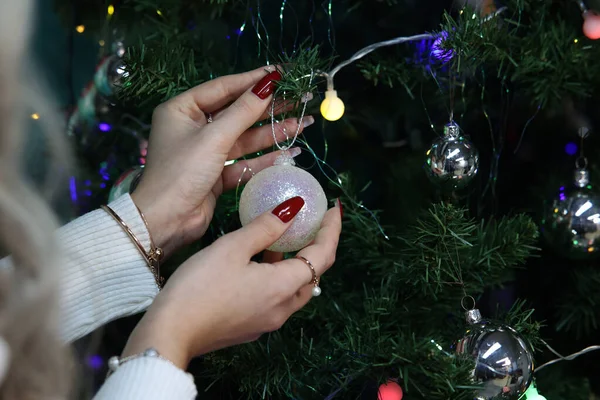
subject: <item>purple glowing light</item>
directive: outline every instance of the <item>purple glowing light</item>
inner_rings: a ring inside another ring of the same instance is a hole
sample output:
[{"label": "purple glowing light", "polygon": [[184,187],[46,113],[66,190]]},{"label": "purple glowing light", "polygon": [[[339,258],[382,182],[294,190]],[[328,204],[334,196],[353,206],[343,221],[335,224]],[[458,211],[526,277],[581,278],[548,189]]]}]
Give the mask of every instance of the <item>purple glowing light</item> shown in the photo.
[{"label": "purple glowing light", "polygon": [[443,44],[445,40],[449,37],[447,32],[443,31],[435,40],[431,48],[431,54],[434,58],[443,62],[447,62],[451,60],[454,55],[454,51],[451,49],[444,48]]},{"label": "purple glowing light", "polygon": [[71,198],[73,202],[77,202],[77,191],[76,180],[74,176],[71,176],[69,180],[70,194]]},{"label": "purple glowing light", "polygon": [[559,197],[561,201],[567,200],[566,199],[566,195],[564,193],[560,193]]},{"label": "purple glowing light", "polygon": [[558,189],[561,191],[561,192],[565,190],[565,187],[563,186]]},{"label": "purple glowing light", "polygon": [[100,183],[99,187],[100,185],[100,189],[101,187],[102,189],[106,188],[106,183],[102,182],[104,183]]},{"label": "purple glowing light", "polygon": [[90,190],[86,190],[84,193],[86,196],[91,197],[92,193],[92,191]]},{"label": "purple glowing light", "polygon": [[111,126],[107,123],[101,122],[103,123],[99,123],[98,128],[103,132],[107,132],[111,130]]},{"label": "purple glowing light", "polygon": [[577,144],[572,142],[570,142],[566,144],[565,148],[565,152],[569,155],[573,155],[577,154],[578,148]]},{"label": "purple glowing light", "polygon": [[98,355],[93,355],[88,357],[87,362],[88,366],[93,369],[96,370],[101,369],[104,364],[103,358]]}]

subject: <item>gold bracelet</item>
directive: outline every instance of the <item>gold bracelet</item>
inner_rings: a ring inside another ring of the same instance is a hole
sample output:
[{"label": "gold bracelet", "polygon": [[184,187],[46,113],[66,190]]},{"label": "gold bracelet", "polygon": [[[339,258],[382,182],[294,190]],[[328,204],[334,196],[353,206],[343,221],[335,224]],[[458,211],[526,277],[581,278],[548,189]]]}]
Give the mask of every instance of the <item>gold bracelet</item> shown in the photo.
[{"label": "gold bracelet", "polygon": [[102,205],[101,208],[109,214],[114,219],[115,219],[127,234],[136,246],[146,262],[154,277],[160,290],[163,285],[163,279],[160,275],[160,261],[163,257],[164,254],[162,249],[155,246],[149,231],[147,222],[142,212],[136,207],[148,231],[150,238],[150,252],[146,253],[144,247],[126,223],[108,206]]}]

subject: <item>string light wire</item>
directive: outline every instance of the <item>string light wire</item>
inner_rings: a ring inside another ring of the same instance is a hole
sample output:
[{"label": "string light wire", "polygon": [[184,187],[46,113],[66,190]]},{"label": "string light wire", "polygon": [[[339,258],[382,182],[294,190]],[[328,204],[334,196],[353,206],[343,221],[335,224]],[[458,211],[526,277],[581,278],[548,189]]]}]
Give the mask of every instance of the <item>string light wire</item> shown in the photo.
[{"label": "string light wire", "polygon": [[357,61],[374,51],[380,48],[399,44],[412,41],[425,40],[434,38],[436,36],[432,34],[422,34],[406,37],[399,37],[392,39],[372,44],[358,51],[349,59],[339,64],[327,74],[327,90],[333,90],[333,80],[335,76],[340,70],[348,65]]},{"label": "string light wire", "polygon": [[600,345],[595,345],[587,347],[577,352],[571,354],[567,356],[563,356],[555,350],[547,343],[544,341],[542,341],[547,348],[553,353],[560,357],[547,362],[536,368],[535,372],[538,372],[544,368],[548,366],[556,363],[562,361],[571,361],[580,356],[591,352],[600,350]]}]

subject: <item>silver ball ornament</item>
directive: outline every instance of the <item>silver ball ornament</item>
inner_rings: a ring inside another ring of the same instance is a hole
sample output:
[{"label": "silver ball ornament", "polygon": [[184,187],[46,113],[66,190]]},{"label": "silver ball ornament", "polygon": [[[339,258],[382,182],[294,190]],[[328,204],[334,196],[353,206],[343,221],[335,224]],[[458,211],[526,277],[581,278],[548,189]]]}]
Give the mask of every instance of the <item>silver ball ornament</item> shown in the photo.
[{"label": "silver ball ornament", "polygon": [[558,196],[545,206],[541,227],[542,234],[555,251],[564,256],[573,259],[589,259],[598,257],[600,253],[600,196],[589,183],[589,172],[584,169],[576,169],[575,174],[575,187],[567,190],[563,187],[559,192]]},{"label": "silver ball ornament", "polygon": [[444,127],[444,136],[435,140],[426,155],[425,171],[430,181],[440,188],[446,190],[456,190],[464,188],[470,183],[477,174],[479,165],[479,155],[478,151],[470,141],[464,137],[460,135],[460,128],[455,122],[451,122]]},{"label": "silver ball ornament", "polygon": [[517,400],[526,392],[533,380],[534,364],[532,350],[524,339],[514,329],[507,325],[487,320],[482,320],[478,310],[472,310],[467,313],[467,319],[471,323],[464,337],[458,341],[456,349],[457,353],[471,356],[476,364],[473,370],[473,382],[483,386],[475,392],[474,400],[504,399],[511,400]]},{"label": "silver ball ornament", "polygon": [[283,152],[278,158],[274,165],[261,171],[251,178],[242,192],[239,204],[239,214],[242,225],[246,225],[263,213],[271,210],[286,200],[298,196],[302,197],[305,203],[303,207],[293,220],[292,224],[279,240],[278,240],[268,249],[277,252],[292,252],[302,249],[312,241],[318,231],[327,208],[327,200],[324,192],[320,184],[310,173],[295,166],[293,159],[287,152]]},{"label": "silver ball ornament", "polygon": [[115,55],[113,55],[106,58],[100,63],[94,76],[94,84],[102,95],[111,98],[122,85],[125,78],[129,75],[124,62],[121,58]]},{"label": "silver ball ornament", "polygon": [[130,169],[121,175],[113,185],[109,193],[108,201],[109,203],[115,200],[125,194],[133,192],[137,186],[141,178],[143,171],[143,166],[139,166]]}]

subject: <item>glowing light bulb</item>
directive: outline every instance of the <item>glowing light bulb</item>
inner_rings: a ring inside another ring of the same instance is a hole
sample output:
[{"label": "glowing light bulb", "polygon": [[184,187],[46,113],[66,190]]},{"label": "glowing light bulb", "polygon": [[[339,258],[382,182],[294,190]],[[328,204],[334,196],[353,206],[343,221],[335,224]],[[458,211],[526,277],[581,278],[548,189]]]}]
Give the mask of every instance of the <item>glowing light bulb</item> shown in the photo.
[{"label": "glowing light bulb", "polygon": [[586,37],[590,39],[595,40],[600,39],[600,15],[593,11],[587,11],[583,13],[584,22],[583,27],[583,31]]},{"label": "glowing light bulb", "polygon": [[112,4],[108,6],[107,11],[108,15],[111,16],[114,14],[115,9],[113,5]]},{"label": "glowing light bulb", "polygon": [[321,104],[320,109],[322,116],[326,119],[330,121],[336,121],[340,119],[344,114],[345,108],[343,101],[337,96],[337,92],[334,90],[327,90],[325,94],[325,98]]},{"label": "glowing light bulb", "polygon": [[31,118],[35,120],[38,120],[40,118],[39,114],[35,113],[33,113],[32,115],[31,113]]},{"label": "glowing light bulb", "polygon": [[156,10],[156,13],[160,16],[162,16],[163,15],[161,10]]},{"label": "glowing light bulb", "polygon": [[390,380],[385,384],[380,385],[378,393],[378,400],[402,400],[403,396],[403,392],[401,387],[395,382]]},{"label": "glowing light bulb", "polygon": [[546,400],[546,398],[538,393],[535,383],[532,383],[529,388],[525,393],[524,399],[528,400]]},{"label": "glowing light bulb", "polygon": [[79,25],[75,28],[78,33],[83,33],[85,30],[85,26],[83,25]]}]

